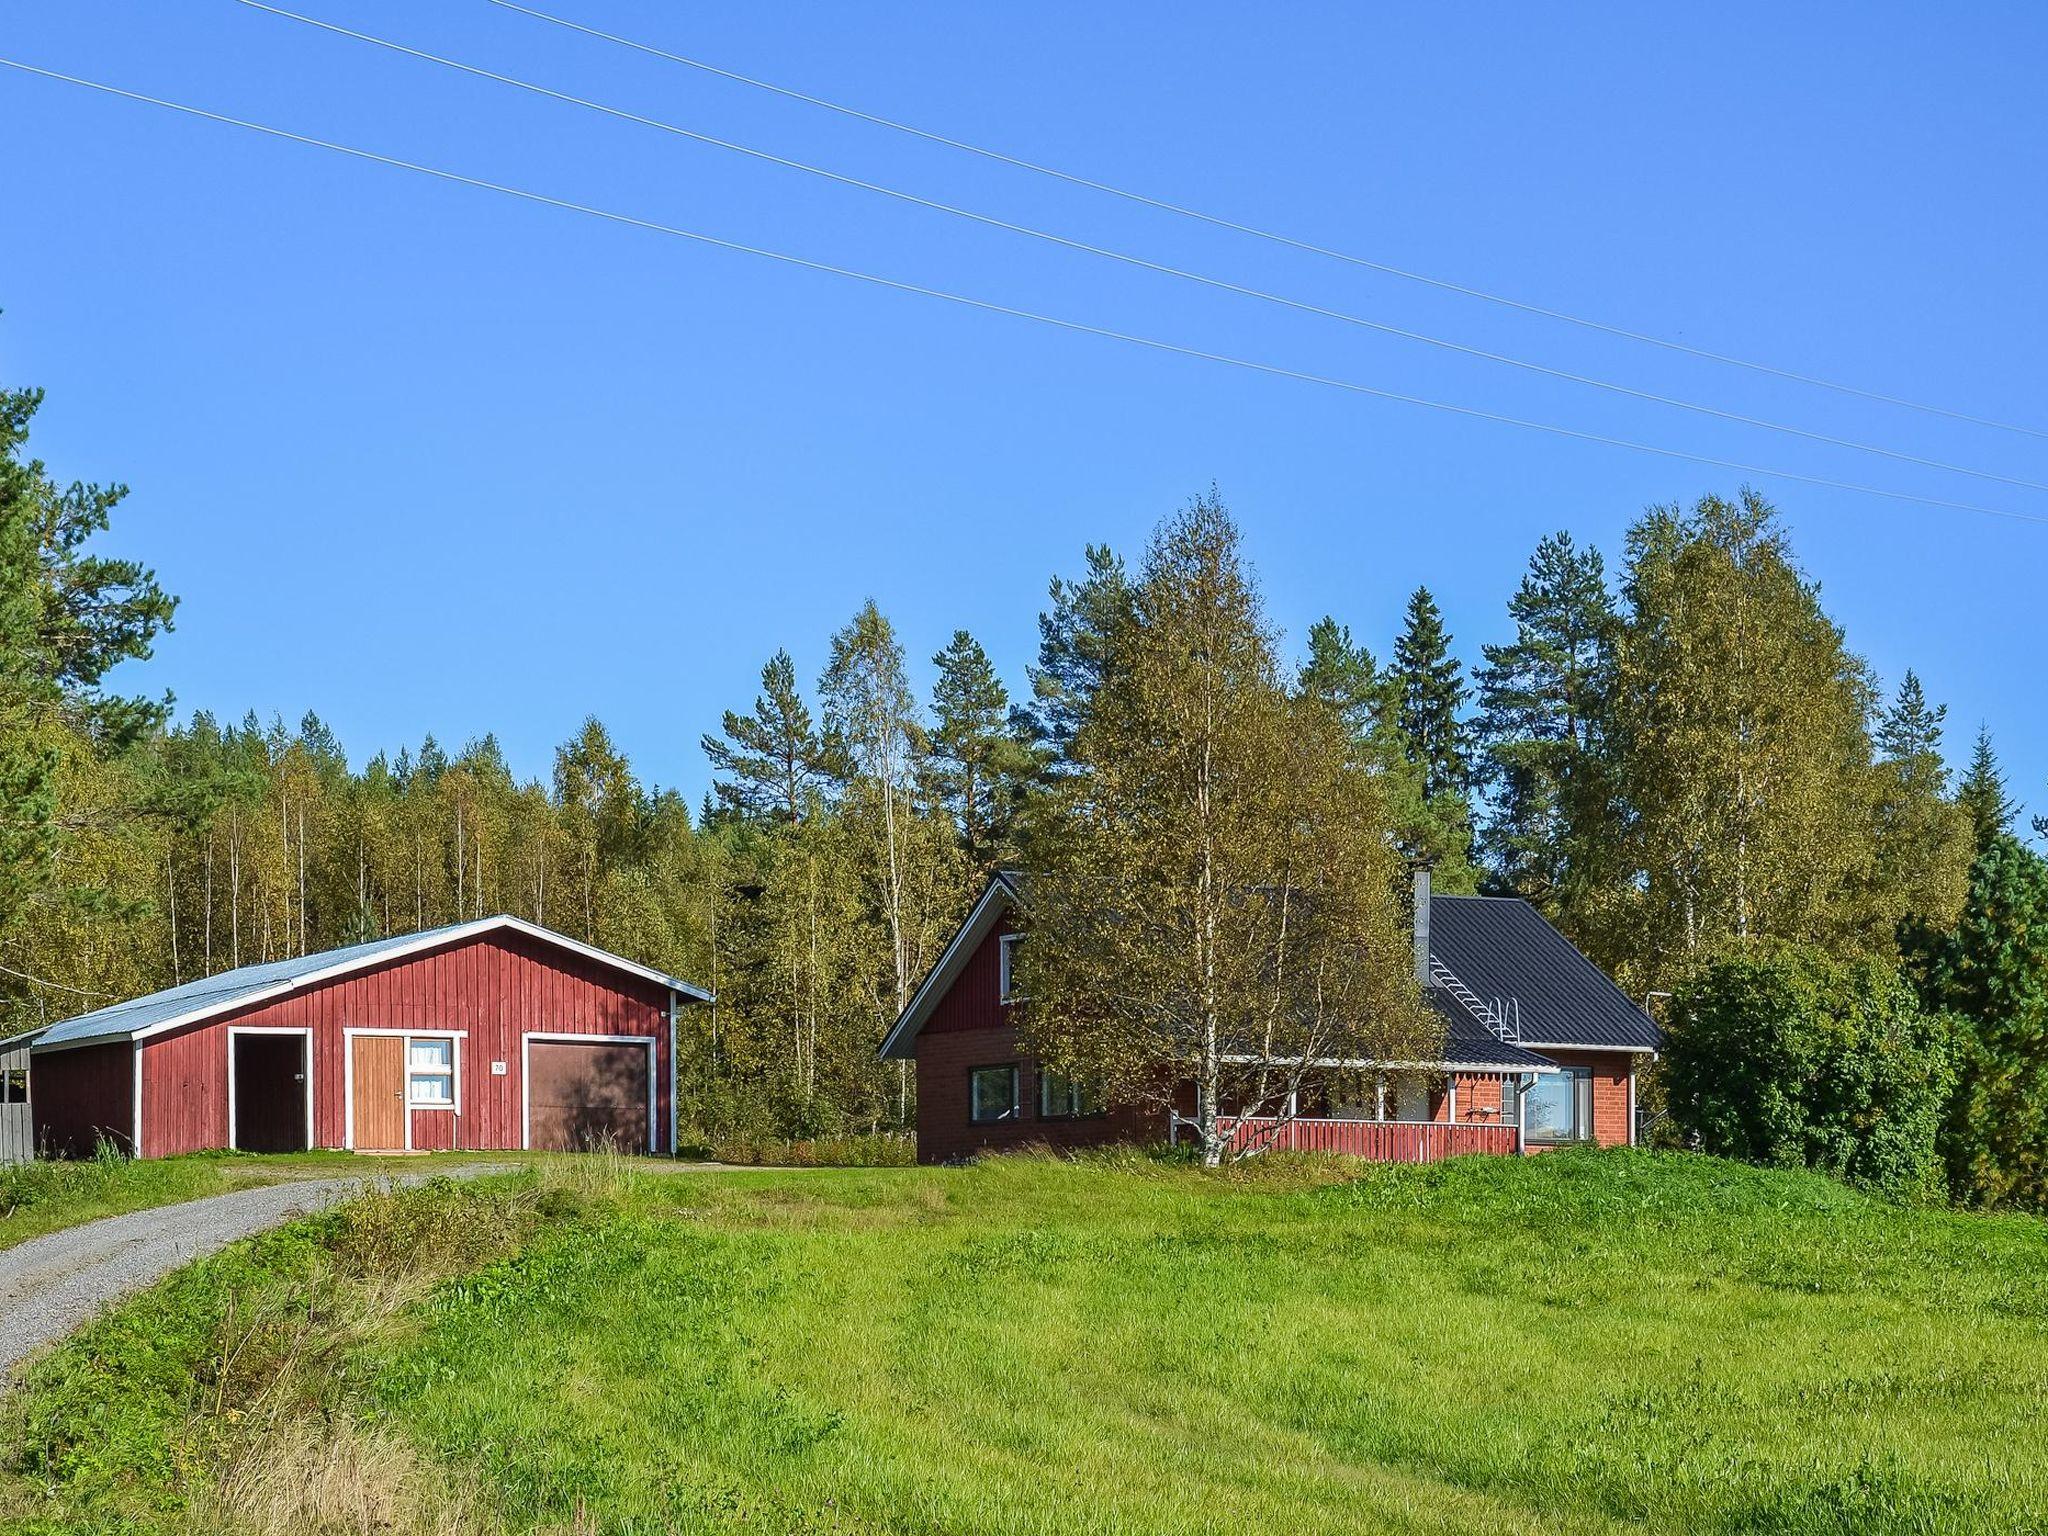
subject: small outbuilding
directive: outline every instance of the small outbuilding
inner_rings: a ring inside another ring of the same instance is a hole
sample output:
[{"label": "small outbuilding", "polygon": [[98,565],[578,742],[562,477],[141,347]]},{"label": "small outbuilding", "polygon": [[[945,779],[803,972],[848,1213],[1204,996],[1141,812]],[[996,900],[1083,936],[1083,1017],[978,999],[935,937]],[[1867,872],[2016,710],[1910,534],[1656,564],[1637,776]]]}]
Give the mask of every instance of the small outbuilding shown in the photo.
[{"label": "small outbuilding", "polygon": [[673,1047],[678,1010],[711,997],[685,981],[529,922],[502,915],[342,949],[233,969],[53,1025],[34,1036],[29,1055],[29,1098],[37,1147],[51,1156],[86,1156],[104,1139],[151,1158],[210,1149],[280,1152],[325,1148],[383,1152],[438,1150],[573,1150],[608,1144],[628,1152],[673,1153],[676,1139]]}]

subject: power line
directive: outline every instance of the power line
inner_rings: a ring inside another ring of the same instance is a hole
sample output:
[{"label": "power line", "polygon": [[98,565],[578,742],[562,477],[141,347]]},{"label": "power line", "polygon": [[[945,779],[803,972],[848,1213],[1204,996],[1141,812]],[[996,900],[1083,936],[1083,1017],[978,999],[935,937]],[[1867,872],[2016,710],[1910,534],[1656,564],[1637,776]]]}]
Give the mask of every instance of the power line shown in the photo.
[{"label": "power line", "polygon": [[985,159],[1157,210],[1432,288],[1669,351],[1871,401],[2039,439],[2048,439],[2048,430],[2011,423],[1867,389],[1696,346],[1514,298],[1376,260],[1141,193],[925,129],[732,70],[508,0],[488,0],[496,6],[569,30],[737,83]]},{"label": "power line", "polygon": [[740,155],[990,227],[1175,278],[1464,355],[1628,397],[1914,465],[2046,493],[2048,484],[1942,461],[1643,390],[1438,337],[1085,242],[851,176],[491,70],[257,0],[237,0],[252,9],[623,121],[651,128]]},{"label": "power line", "polygon": [[115,995],[93,991],[47,980],[13,968],[4,964],[0,964],[0,972],[30,983],[36,986],[70,993],[88,998],[101,998]]},{"label": "power line", "polygon": [[1354,381],[1306,372],[1033,311],[740,242],[287,130],[2,57],[0,66],[93,91],[373,163],[719,249],[1009,317],[1167,353],[1465,417],[1692,463],[1913,504],[2048,526],[2048,516],[1953,501],[1658,446],[1403,393]]}]

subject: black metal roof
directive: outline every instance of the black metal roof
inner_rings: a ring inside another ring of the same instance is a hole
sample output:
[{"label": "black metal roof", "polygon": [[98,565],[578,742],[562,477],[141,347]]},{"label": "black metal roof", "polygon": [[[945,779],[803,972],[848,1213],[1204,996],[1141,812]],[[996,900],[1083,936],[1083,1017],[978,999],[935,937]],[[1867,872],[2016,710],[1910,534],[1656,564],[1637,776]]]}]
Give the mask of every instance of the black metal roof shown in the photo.
[{"label": "black metal roof", "polygon": [[1446,1021],[1447,1029],[1441,1058],[1448,1065],[1528,1071],[1552,1067],[1554,1063],[1536,1052],[1503,1041],[1477,1020],[1456,1000],[1440,989],[1432,988],[1428,995]]},{"label": "black metal roof", "polygon": [[[1429,943],[1431,960],[1445,967],[1487,1005],[1499,1000],[1519,1006],[1520,1038],[1538,1052],[1545,1046],[1621,1049],[1657,1049],[1660,1037],[1656,1024],[1597,967],[1535,909],[1520,898],[1435,895],[1430,902]],[[1431,993],[1454,1019],[1466,1011],[1438,987]]]}]

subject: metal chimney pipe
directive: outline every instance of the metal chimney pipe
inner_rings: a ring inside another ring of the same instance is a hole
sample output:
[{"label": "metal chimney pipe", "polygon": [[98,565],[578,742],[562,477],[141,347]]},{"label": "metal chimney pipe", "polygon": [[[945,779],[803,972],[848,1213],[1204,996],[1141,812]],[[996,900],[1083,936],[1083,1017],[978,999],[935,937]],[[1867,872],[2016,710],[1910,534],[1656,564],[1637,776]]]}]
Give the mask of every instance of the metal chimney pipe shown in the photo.
[{"label": "metal chimney pipe", "polygon": [[1426,991],[1430,984],[1430,938],[1431,866],[1427,863],[1419,862],[1413,866],[1413,934],[1416,984]]}]

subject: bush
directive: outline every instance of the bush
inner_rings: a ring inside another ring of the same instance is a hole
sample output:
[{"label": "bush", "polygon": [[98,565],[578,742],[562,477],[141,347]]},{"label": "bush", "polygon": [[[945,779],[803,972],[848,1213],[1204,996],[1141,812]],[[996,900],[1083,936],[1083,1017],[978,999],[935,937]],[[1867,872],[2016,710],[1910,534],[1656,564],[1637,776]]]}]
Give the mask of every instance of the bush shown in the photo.
[{"label": "bush", "polygon": [[1707,967],[1675,997],[1665,1056],[1670,1111],[1679,1124],[1709,1152],[1769,1165],[1811,1167],[1897,1199],[1937,1198],[1944,1187],[1937,1139],[1954,1078],[1948,1020],[1923,1012],[1914,991],[1893,967],[1869,958],[1844,963],[1820,952],[1787,948],[1766,955],[1725,959]]}]

